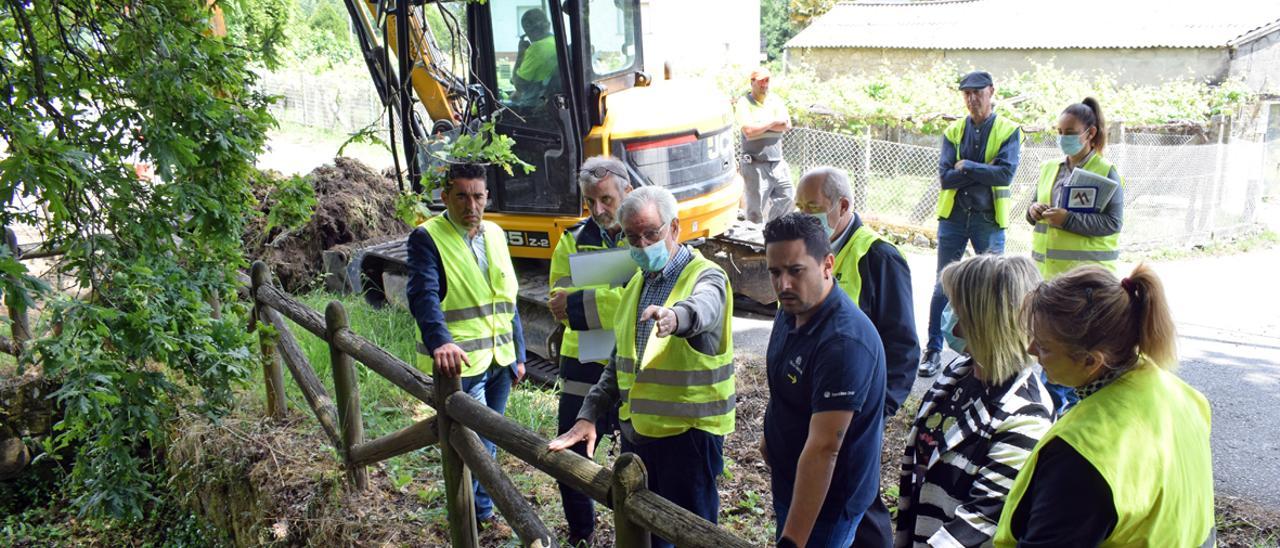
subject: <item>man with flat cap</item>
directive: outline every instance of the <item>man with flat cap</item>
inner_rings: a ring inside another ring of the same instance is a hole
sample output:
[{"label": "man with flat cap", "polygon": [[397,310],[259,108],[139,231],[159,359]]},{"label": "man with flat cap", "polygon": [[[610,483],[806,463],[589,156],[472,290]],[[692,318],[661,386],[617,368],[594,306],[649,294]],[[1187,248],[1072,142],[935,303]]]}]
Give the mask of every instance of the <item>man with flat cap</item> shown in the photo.
[{"label": "man with flat cap", "polygon": [[[940,188],[936,214],[939,219],[937,273],[949,264],[962,258],[968,245],[972,244],[975,253],[1003,253],[1011,206],[1010,187],[1020,160],[1020,129],[1016,123],[993,112],[992,102],[994,87],[991,74],[977,70],[964,76],[959,84],[969,114],[965,119],[955,121],[944,130],[939,163]],[[942,334],[940,326],[942,312],[948,301],[936,281],[929,313],[927,342],[918,372],[920,376],[934,376],[941,367]]]}]

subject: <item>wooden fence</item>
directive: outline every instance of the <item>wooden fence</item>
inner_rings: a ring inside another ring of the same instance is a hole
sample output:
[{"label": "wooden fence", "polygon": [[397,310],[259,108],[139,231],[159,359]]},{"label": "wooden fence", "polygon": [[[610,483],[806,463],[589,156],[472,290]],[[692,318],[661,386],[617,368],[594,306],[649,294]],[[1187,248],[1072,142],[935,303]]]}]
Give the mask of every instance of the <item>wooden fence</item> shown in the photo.
[{"label": "wooden fence", "polygon": [[[267,398],[266,409],[271,417],[282,418],[286,410],[281,362],[287,367],[328,438],[343,459],[348,485],[355,490],[367,489],[366,466],[437,443],[441,451],[450,539],[453,547],[478,547],[471,478],[472,474],[493,498],[497,508],[526,547],[557,546],[551,532],[538,518],[537,513],[480,443],[480,435],[525,462],[614,510],[615,545],[623,548],[649,546],[651,532],[682,546],[709,548],[747,547],[748,542],[647,490],[646,468],[636,455],[623,453],[611,470],[570,451],[550,452],[546,439],[499,414],[462,392],[460,378],[429,377],[349,329],[346,311],[337,301],[330,302],[322,316],[272,285],[268,265],[257,261],[253,266],[247,294],[254,304],[252,330],[259,324],[273,326],[275,337],[259,330]],[[364,440],[355,363],[363,365],[436,410],[436,415],[374,440]],[[286,323],[286,318],[329,343],[336,399],[330,398]]]}]

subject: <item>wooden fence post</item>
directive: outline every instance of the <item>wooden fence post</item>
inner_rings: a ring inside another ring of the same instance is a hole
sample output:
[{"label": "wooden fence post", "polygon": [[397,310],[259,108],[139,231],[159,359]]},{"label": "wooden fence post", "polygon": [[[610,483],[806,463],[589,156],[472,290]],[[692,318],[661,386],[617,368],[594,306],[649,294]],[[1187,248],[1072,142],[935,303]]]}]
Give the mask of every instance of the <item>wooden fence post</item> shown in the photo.
[{"label": "wooden fence post", "polygon": [[[286,412],[286,408],[282,369],[274,341],[265,333],[260,328],[258,332],[261,351],[265,385],[267,414],[274,419],[284,419]],[[271,325],[261,309],[264,305],[257,299],[258,288],[270,285],[270,271],[266,264],[260,261],[255,261],[252,266],[251,275],[251,297],[254,302],[253,313],[255,321],[263,325]]]},{"label": "wooden fence post", "polygon": [[627,499],[634,493],[647,488],[647,472],[641,460],[633,453],[625,453],[619,457],[614,466],[610,496],[614,512],[615,544],[618,548],[648,548],[651,544],[651,534],[643,527],[630,519],[630,513],[627,508]]},{"label": "wooden fence post", "polygon": [[[27,343],[31,338],[31,331],[26,306],[15,294],[12,299],[6,298],[9,303],[7,310],[11,323],[11,336],[15,356],[21,358]],[[10,227],[4,227],[5,244],[15,259],[20,259],[22,255],[17,239],[16,233]]]},{"label": "wooden fence post", "polygon": [[436,407],[438,436],[445,486],[447,513],[452,547],[458,548],[479,548],[478,537],[471,473],[450,441],[453,420],[451,420],[443,404],[451,394],[461,391],[461,377],[443,377],[436,366],[433,375],[435,390],[435,401],[442,403]]},{"label": "wooden fence post", "polygon": [[348,483],[361,491],[366,490],[368,486],[366,466],[354,466],[351,455],[352,448],[364,442],[364,438],[359,389],[352,357],[339,349],[334,342],[336,333],[349,326],[348,315],[341,303],[335,300],[328,303],[325,313],[326,323],[326,339],[329,343],[331,364],[334,381],[336,402],[338,410],[342,442],[342,454],[347,470]]}]

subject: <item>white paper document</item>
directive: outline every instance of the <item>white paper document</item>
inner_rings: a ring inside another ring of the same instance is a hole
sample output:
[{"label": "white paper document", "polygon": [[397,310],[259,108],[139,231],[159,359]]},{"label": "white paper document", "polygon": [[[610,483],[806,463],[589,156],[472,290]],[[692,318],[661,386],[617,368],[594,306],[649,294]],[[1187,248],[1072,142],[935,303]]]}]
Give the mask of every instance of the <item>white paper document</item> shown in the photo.
[{"label": "white paper document", "polygon": [[[570,274],[575,287],[598,286],[618,287],[626,284],[634,275],[638,268],[635,262],[631,259],[628,247],[578,253],[569,256]],[[578,343],[579,361],[584,362],[606,362],[612,353],[615,345],[615,338],[612,330],[597,329],[597,330],[578,331]]]},{"label": "white paper document", "polygon": [[613,330],[598,329],[578,332],[578,345],[579,361],[583,363],[592,362],[607,362],[613,351],[615,344],[615,339]]},{"label": "white paper document", "polygon": [[630,257],[629,248],[616,248],[612,249],[577,253],[569,256],[571,276],[574,286],[579,287],[600,285],[617,286],[624,285],[634,275],[638,268],[636,264]]}]

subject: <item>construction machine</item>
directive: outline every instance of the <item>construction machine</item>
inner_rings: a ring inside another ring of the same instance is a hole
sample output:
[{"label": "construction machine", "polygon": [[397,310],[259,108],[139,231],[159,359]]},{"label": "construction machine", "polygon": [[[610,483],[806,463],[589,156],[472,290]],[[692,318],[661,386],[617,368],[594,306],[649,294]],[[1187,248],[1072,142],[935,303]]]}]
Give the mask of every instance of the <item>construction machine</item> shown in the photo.
[{"label": "construction machine", "polygon": [[[497,133],[513,137],[515,154],[536,169],[528,173],[490,169],[490,203],[485,217],[503,228],[521,280],[520,312],[530,357],[530,374],[554,379],[557,324],[546,310],[548,261],[563,231],[585,216],[577,180],[577,167],[588,156],[610,154],[623,160],[635,185],[665,186],[678,197],[682,239],[700,242],[725,234],[736,220],[742,188],[737,170],[731,102],[708,82],[655,77],[645,70],[639,0],[594,0],[380,1],[344,0],[364,59],[381,98],[393,116],[387,117],[397,168],[416,192],[438,135],[455,133],[479,120],[494,120]],[[352,254],[351,278],[372,301],[402,297],[407,276],[405,239],[401,238]],[[764,281],[762,265],[754,278]]]}]

